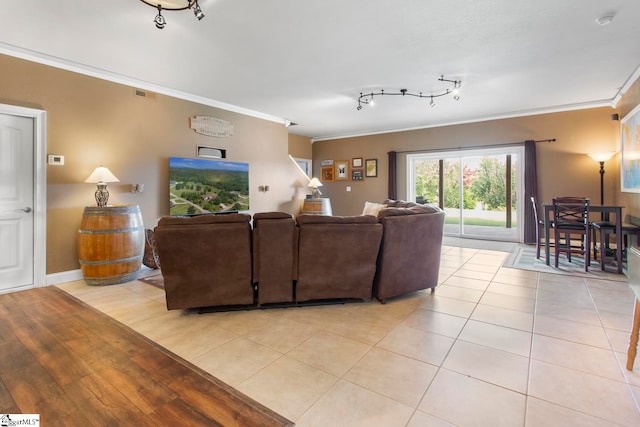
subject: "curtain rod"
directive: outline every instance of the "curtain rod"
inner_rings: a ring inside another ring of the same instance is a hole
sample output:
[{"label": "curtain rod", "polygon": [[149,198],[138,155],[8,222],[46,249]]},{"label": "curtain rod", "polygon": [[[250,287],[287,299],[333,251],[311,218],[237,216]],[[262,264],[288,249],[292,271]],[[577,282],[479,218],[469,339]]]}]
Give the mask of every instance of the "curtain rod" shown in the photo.
[{"label": "curtain rod", "polygon": [[481,146],[461,147],[454,148],[426,149],[418,150],[398,151],[395,152],[399,154],[414,153],[422,153],[427,152],[431,153],[435,152],[458,151],[472,150],[476,150],[484,148],[498,148],[512,146],[518,146],[523,144],[529,141],[536,143],[543,142],[551,143],[552,142],[556,142],[556,138],[549,138],[551,139],[535,140],[529,140],[514,142],[498,144],[486,145]]}]

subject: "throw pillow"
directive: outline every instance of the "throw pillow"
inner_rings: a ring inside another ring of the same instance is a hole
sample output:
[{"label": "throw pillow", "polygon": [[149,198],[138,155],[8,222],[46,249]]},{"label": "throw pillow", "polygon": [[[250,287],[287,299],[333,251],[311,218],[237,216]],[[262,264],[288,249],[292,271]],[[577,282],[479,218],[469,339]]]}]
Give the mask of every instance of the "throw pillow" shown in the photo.
[{"label": "throw pillow", "polygon": [[364,207],[362,214],[363,215],[372,215],[377,217],[380,210],[386,207],[387,205],[379,203],[371,202],[366,201]]}]

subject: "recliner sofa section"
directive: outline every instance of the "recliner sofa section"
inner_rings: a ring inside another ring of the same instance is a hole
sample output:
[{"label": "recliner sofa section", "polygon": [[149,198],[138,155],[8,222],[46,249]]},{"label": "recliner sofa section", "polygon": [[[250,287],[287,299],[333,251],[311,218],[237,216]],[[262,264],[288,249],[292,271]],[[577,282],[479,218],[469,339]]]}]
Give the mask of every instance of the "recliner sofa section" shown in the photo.
[{"label": "recliner sofa section", "polygon": [[376,262],[382,236],[382,226],[375,217],[370,215],[358,216],[334,216],[302,214],[296,218],[299,229],[298,272],[295,290],[297,302],[337,298],[350,299],[371,299],[373,280],[376,270]]},{"label": "recliner sofa section", "polygon": [[424,205],[408,202],[386,201],[387,207],[382,209],[378,213],[378,220],[383,226],[384,231],[381,243],[373,289],[374,296],[383,303],[389,298],[416,291],[430,288],[433,290],[437,287],[438,281],[445,213],[438,206],[428,204]]},{"label": "recliner sofa section", "polygon": [[155,228],[154,233],[163,276],[168,310],[228,305],[249,305],[254,303],[254,292],[252,280],[252,254],[250,214],[228,214],[226,215],[206,215],[190,217],[162,217]]}]

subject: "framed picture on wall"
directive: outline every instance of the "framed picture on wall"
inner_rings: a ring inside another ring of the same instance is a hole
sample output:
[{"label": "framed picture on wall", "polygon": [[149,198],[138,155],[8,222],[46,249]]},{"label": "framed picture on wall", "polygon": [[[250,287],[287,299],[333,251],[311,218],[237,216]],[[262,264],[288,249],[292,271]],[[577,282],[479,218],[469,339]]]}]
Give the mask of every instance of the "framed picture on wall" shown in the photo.
[{"label": "framed picture on wall", "polygon": [[349,180],[350,178],[349,172],[350,168],[349,167],[349,161],[347,160],[339,160],[335,161],[335,179],[336,181],[345,180]]},{"label": "framed picture on wall", "polygon": [[363,164],[363,159],[361,158],[353,158],[352,161],[352,168],[362,168]]},{"label": "framed picture on wall", "polygon": [[377,159],[366,159],[365,162],[365,173],[366,177],[376,177],[378,176],[377,169]]},{"label": "framed picture on wall", "polygon": [[322,182],[333,182],[335,178],[334,175],[334,168],[333,164],[328,166],[321,166],[321,176],[320,178]]},{"label": "framed picture on wall", "polygon": [[361,169],[353,169],[352,172],[352,180],[357,181],[363,180],[363,170]]},{"label": "framed picture on wall", "polygon": [[621,120],[621,191],[625,192],[640,193],[640,103]]}]

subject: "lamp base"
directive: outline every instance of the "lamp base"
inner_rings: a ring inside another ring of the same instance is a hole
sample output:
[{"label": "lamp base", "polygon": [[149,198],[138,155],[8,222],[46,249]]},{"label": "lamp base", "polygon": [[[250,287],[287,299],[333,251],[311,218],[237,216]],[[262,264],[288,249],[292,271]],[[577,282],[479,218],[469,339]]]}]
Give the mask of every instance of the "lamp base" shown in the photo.
[{"label": "lamp base", "polygon": [[108,201],[109,197],[109,193],[107,189],[107,184],[105,183],[98,183],[97,185],[97,189],[95,193],[95,197],[97,204],[98,207],[103,207],[107,206]]}]

